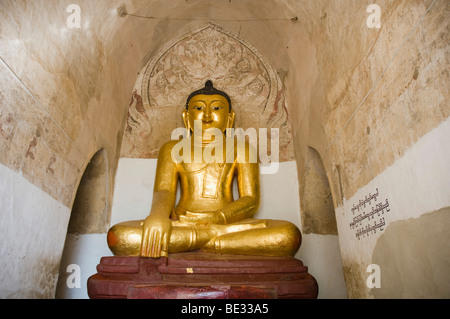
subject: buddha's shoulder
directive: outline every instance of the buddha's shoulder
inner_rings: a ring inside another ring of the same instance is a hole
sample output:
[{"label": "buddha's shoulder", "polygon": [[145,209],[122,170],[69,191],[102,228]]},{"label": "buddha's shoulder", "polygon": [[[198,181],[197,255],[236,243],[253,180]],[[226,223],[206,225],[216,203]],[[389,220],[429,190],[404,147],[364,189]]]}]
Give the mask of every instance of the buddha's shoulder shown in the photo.
[{"label": "buddha's shoulder", "polygon": [[179,140],[169,140],[162,145],[159,150],[160,157],[163,156],[168,155],[169,157],[172,151],[172,150],[176,144],[180,142]]},{"label": "buddha's shoulder", "polygon": [[160,151],[162,151],[166,150],[171,151],[174,146],[180,142],[179,140],[170,140],[166,142],[161,146]]},{"label": "buddha's shoulder", "polygon": [[234,142],[234,144],[235,148],[237,157],[239,162],[255,162],[257,158],[257,151],[255,146],[247,141],[243,140],[238,140]]}]

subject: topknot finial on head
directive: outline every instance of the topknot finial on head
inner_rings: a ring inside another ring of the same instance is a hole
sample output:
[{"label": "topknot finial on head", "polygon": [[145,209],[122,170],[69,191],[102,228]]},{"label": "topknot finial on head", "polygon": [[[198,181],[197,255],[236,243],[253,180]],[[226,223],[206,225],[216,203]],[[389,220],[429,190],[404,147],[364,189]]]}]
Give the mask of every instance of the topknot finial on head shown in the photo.
[{"label": "topknot finial on head", "polygon": [[203,94],[206,95],[220,95],[226,98],[229,104],[229,109],[231,112],[231,101],[228,95],[224,92],[215,88],[211,80],[207,80],[204,87],[191,93],[188,98],[186,104],[186,109],[188,109],[188,106],[189,102],[194,96]]}]

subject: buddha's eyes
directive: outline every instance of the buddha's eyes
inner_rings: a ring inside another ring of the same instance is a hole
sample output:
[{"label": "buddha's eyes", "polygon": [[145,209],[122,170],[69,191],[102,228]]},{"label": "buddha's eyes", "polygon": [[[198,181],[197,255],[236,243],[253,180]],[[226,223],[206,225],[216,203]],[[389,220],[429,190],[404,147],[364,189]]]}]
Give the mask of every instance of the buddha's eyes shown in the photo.
[{"label": "buddha's eyes", "polygon": [[[220,106],[211,106],[212,109],[216,111],[221,109],[224,107]],[[199,106],[195,105],[197,106],[193,106],[193,109],[197,110],[201,110],[205,107],[203,106]]]}]

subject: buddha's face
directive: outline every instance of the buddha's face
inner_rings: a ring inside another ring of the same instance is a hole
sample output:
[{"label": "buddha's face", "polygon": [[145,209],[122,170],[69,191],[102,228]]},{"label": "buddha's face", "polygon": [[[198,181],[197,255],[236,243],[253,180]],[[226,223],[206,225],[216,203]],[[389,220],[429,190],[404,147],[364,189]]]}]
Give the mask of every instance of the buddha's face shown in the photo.
[{"label": "buddha's face", "polygon": [[230,115],[229,104],[226,98],[221,95],[206,95],[200,94],[192,97],[188,104],[187,114],[188,116],[187,120],[189,123],[190,128],[194,128],[194,120],[201,120],[203,132],[210,128],[217,128],[223,131],[230,125]]}]

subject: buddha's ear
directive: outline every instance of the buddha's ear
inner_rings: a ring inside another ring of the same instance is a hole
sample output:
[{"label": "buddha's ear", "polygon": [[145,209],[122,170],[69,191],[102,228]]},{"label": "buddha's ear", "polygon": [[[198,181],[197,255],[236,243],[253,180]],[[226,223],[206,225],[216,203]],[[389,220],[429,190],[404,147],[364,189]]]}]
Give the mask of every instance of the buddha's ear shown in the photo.
[{"label": "buddha's ear", "polygon": [[228,119],[227,128],[233,128],[235,119],[235,112],[236,111],[232,110],[229,112]]},{"label": "buddha's ear", "polygon": [[234,110],[231,110],[228,116],[227,128],[225,129],[225,133],[227,138],[232,138],[233,134],[231,129],[233,129],[235,117],[235,113]]},{"label": "buddha's ear", "polygon": [[189,117],[188,110],[186,109],[184,109],[182,113],[183,122],[187,130],[190,131],[191,129],[189,123]]}]

